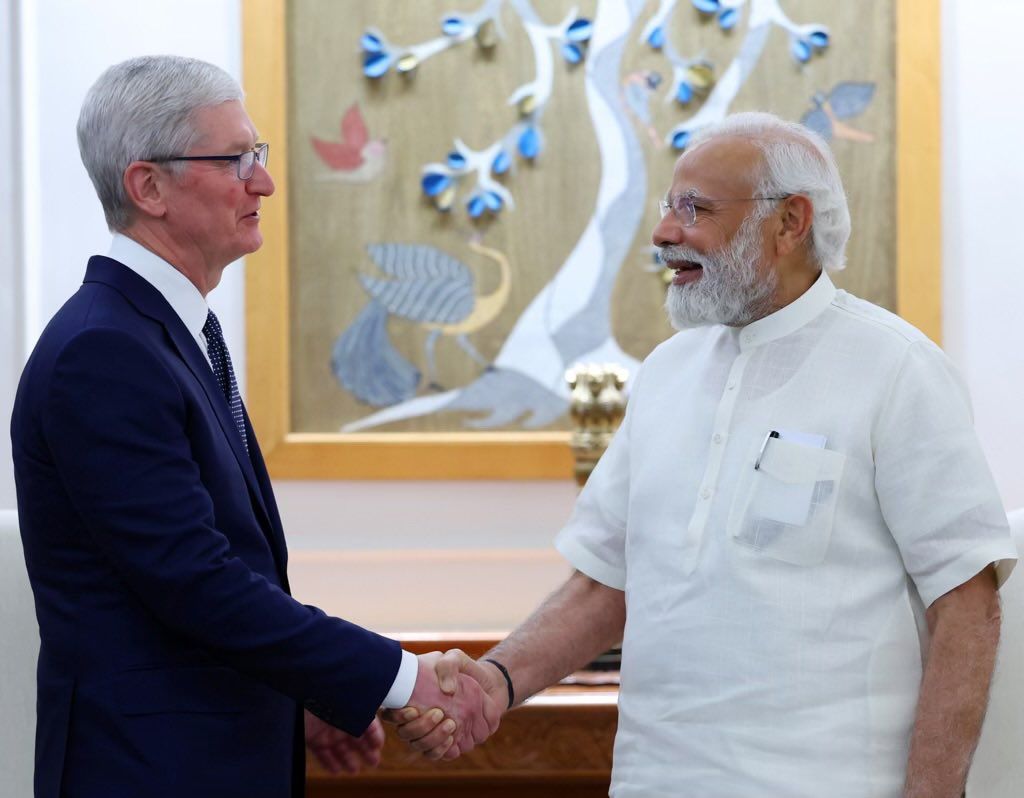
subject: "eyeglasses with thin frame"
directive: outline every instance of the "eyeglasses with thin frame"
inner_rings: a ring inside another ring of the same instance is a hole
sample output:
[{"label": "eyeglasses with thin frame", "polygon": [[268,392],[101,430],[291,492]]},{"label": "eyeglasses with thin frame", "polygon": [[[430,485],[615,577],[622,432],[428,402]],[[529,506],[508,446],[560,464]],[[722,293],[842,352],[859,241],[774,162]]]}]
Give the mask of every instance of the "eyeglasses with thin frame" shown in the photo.
[{"label": "eyeglasses with thin frame", "polygon": [[698,211],[705,211],[717,203],[728,202],[755,201],[775,201],[789,198],[790,194],[772,197],[731,198],[717,199],[704,198],[692,191],[659,201],[659,210],[663,219],[671,210],[677,220],[686,227],[692,227],[697,223]]},{"label": "eyeglasses with thin frame", "polygon": [[226,155],[181,156],[145,159],[155,163],[181,161],[232,161],[236,163],[238,179],[246,181],[252,177],[257,162],[265,168],[268,160],[269,150],[269,143],[258,143],[251,149],[238,154]]}]

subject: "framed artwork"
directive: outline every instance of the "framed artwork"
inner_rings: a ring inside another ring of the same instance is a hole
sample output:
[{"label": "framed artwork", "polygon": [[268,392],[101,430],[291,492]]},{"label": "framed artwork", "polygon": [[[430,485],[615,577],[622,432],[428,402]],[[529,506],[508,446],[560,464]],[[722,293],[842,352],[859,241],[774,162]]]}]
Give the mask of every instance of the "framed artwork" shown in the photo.
[{"label": "framed artwork", "polygon": [[814,128],[831,142],[846,183],[853,221],[847,268],[834,278],[840,286],[899,313],[937,341],[940,334],[940,217],[939,0],[873,0],[867,3],[781,0],[246,0],[244,12],[244,78],[248,110],[271,151],[270,168],[278,190],[263,204],[264,249],[246,259],[248,404],[274,478],[471,479],[570,477],[568,368],[580,363],[612,363],[632,373],[652,348],[672,333],[661,309],[665,283],[650,237],[676,159],[694,132],[736,110],[764,109]]}]

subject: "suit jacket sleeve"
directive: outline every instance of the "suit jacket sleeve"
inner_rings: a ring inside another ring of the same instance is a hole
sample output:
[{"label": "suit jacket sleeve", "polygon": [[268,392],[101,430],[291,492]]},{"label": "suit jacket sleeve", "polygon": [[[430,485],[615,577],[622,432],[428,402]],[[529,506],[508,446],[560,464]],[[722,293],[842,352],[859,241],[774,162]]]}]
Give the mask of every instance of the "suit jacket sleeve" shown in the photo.
[{"label": "suit jacket sleeve", "polygon": [[40,411],[43,433],[71,500],[89,532],[124,581],[162,624],[194,640],[227,664],[302,702],[336,726],[357,735],[369,724],[398,671],[401,654],[397,643],[296,601],[233,554],[204,483],[218,476],[203,472],[191,452],[189,406],[167,364],[130,335],[112,329],[88,329],[74,336],[59,353]]}]

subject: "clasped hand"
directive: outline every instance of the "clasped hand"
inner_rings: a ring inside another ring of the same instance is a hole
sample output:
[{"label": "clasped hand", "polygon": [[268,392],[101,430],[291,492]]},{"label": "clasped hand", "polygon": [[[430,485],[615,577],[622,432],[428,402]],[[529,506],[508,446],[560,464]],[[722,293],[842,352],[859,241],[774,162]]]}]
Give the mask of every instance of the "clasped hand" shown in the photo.
[{"label": "clasped hand", "polygon": [[481,744],[497,730],[507,703],[507,692],[503,678],[493,667],[476,662],[460,650],[454,649],[443,654],[436,652],[418,656],[418,675],[408,706],[398,710],[387,710],[382,713],[383,720],[397,724],[397,735],[430,759],[452,760]]}]

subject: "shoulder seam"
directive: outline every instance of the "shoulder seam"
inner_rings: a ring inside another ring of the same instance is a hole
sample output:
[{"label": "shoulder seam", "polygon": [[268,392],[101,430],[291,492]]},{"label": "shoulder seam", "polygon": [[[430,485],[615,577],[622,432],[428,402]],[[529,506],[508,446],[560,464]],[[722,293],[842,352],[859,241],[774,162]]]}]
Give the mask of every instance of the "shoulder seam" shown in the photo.
[{"label": "shoulder seam", "polygon": [[[832,305],[836,310],[844,313],[858,320],[888,331],[902,339],[908,344],[918,343],[919,341],[902,330],[895,324],[878,319],[872,318],[868,316],[857,312],[850,308],[841,305],[833,300]],[[917,332],[923,337],[923,333]]]}]

